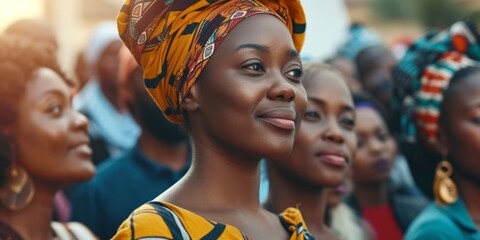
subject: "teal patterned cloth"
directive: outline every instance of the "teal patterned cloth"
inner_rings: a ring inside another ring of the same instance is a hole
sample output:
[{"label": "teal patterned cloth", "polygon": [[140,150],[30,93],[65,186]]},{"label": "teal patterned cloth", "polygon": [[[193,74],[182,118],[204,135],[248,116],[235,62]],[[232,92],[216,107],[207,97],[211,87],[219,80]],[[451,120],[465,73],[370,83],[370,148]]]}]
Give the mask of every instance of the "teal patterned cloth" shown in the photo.
[{"label": "teal patterned cloth", "polygon": [[430,32],[415,42],[409,49],[404,57],[396,67],[393,73],[395,87],[394,92],[393,108],[397,115],[396,118],[400,127],[402,140],[411,143],[415,143],[419,134],[423,139],[427,140],[427,144],[432,143],[437,129],[439,112],[444,90],[448,88],[449,81],[456,72],[468,66],[476,65],[480,59],[480,47],[479,42],[480,38],[477,30],[472,21],[459,21],[454,24],[447,30],[440,32]]}]

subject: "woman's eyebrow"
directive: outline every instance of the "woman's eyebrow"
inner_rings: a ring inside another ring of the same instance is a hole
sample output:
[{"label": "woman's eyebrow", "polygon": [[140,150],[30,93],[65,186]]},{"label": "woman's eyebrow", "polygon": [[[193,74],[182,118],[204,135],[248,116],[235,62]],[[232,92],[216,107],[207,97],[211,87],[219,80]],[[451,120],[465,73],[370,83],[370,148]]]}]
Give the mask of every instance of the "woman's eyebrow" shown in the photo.
[{"label": "woman's eyebrow", "polygon": [[[326,101],[322,99],[314,97],[308,96],[307,99],[315,104],[323,106],[326,105]],[[355,110],[355,108],[346,104],[345,103],[342,107],[342,111],[349,111],[354,112]]]},{"label": "woman's eyebrow", "polygon": [[249,43],[245,44],[243,44],[236,48],[235,52],[236,52],[243,49],[254,49],[263,52],[267,52],[269,51],[269,47],[265,45]]},{"label": "woman's eyebrow", "polygon": [[288,50],[287,54],[290,56],[295,57],[296,57],[300,56],[299,52],[293,49],[289,49],[291,50]]}]

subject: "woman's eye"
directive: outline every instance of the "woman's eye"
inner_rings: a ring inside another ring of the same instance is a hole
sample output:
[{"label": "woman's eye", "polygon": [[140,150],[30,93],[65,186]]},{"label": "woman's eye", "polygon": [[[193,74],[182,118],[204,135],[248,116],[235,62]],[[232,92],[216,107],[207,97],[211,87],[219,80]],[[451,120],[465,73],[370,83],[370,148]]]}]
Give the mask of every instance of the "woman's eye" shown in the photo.
[{"label": "woman's eye", "polygon": [[253,63],[249,64],[243,67],[243,68],[255,71],[264,71],[263,67],[261,63]]},{"label": "woman's eye", "polygon": [[388,140],[389,136],[389,134],[385,133],[381,133],[377,135],[377,139],[382,142],[384,142]]},{"label": "woman's eye", "polygon": [[342,124],[347,125],[345,126],[352,127],[352,129],[355,125],[355,120],[350,118],[343,118],[342,120]]},{"label": "woman's eye", "polygon": [[355,119],[354,115],[353,115],[349,113],[345,113],[340,116],[339,121],[340,126],[347,130],[351,131],[354,129],[355,125]]},{"label": "woman's eye", "polygon": [[48,111],[50,111],[48,112],[54,115],[57,116],[61,115],[63,111],[63,107],[59,104],[55,104],[50,107]]},{"label": "woman's eye", "polygon": [[303,70],[299,68],[298,69],[294,69],[286,73],[290,76],[298,79],[302,77],[303,75]]},{"label": "woman's eye", "polygon": [[304,118],[308,120],[313,120],[320,119],[320,114],[314,111],[306,111],[304,114]]},{"label": "woman's eye", "polygon": [[475,124],[480,125],[480,117],[475,117],[471,119],[471,122]]}]

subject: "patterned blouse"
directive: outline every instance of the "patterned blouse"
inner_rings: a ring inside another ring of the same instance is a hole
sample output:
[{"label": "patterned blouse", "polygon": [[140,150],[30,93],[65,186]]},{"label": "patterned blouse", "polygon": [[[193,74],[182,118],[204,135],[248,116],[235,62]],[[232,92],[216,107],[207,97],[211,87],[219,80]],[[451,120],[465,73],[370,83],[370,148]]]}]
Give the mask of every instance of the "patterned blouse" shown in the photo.
[{"label": "patterned blouse", "polygon": [[[134,211],[127,220],[124,221],[117,233],[113,238],[114,240],[125,239],[182,239],[186,240],[195,239],[214,240],[212,239],[245,240],[251,239],[234,226],[213,222],[189,211],[168,203],[152,201],[143,205]],[[308,231],[303,221],[300,211],[294,208],[289,208],[279,215],[280,222],[290,236],[289,240],[310,240],[314,239]]]}]

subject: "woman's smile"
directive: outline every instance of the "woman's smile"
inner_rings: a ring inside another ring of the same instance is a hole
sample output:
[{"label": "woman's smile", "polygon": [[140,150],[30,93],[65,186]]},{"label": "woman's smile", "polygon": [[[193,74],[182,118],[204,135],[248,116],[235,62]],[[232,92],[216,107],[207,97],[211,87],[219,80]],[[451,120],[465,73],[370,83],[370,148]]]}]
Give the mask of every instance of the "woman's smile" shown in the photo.
[{"label": "woman's smile", "polygon": [[276,108],[278,109],[273,109],[259,115],[258,118],[259,119],[267,123],[275,126],[281,129],[289,130],[293,130],[295,129],[296,117],[297,115],[295,110],[290,108]]}]

